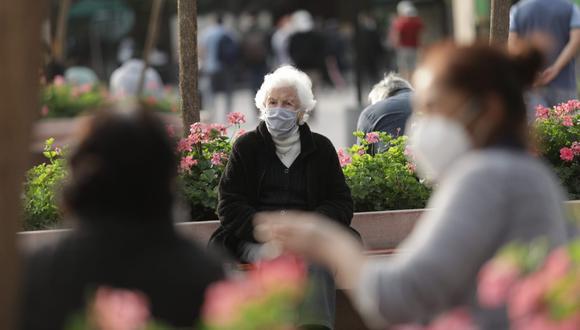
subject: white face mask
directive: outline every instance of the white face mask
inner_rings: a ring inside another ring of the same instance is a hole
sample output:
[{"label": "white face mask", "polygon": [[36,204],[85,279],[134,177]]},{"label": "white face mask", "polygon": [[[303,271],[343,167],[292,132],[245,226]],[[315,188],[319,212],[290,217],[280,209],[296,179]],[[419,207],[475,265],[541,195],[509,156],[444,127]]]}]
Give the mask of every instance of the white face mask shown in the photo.
[{"label": "white face mask", "polygon": [[276,107],[267,109],[264,118],[268,130],[273,137],[278,137],[282,138],[287,136],[292,133],[297,126],[298,122],[298,113],[290,108],[284,108]]},{"label": "white face mask", "polygon": [[463,154],[469,151],[472,147],[472,142],[465,128],[458,122],[439,115],[426,115],[428,116],[415,117],[410,120],[408,129],[409,135],[408,144],[412,155],[416,163],[418,174],[430,182],[437,181],[449,166]]}]

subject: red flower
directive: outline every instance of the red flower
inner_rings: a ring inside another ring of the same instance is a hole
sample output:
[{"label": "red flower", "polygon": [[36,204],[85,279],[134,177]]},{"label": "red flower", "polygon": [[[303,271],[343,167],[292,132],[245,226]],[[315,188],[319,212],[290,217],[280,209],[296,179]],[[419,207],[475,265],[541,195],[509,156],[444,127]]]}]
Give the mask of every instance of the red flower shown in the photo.
[{"label": "red flower", "polygon": [[370,144],[378,143],[380,139],[379,133],[375,132],[371,132],[366,134],[366,141]]},{"label": "red flower", "polygon": [[198,163],[198,161],[191,156],[186,156],[181,159],[180,166],[180,172],[182,172],[182,173],[191,171],[191,167],[197,165]]},{"label": "red flower", "polygon": [[478,294],[478,298],[480,303],[483,307],[496,308],[505,304],[511,289],[519,277],[520,271],[516,265],[506,260],[500,259],[498,260],[493,260],[484,265],[479,275]]},{"label": "red flower", "polygon": [[338,156],[341,168],[346,166],[352,162],[352,158],[347,154],[346,154],[342,148],[340,148],[337,153],[338,153]]},{"label": "red flower", "polygon": [[542,105],[538,105],[536,108],[536,118],[537,120],[541,120],[548,119],[550,110]]},{"label": "red flower", "polygon": [[580,156],[580,142],[574,142],[571,147],[572,151],[573,149],[574,154],[578,156],[579,154]]},{"label": "red flower", "polygon": [[187,138],[183,138],[178,142],[177,151],[180,152],[192,151],[192,148],[193,142],[189,137]]},{"label": "red flower", "polygon": [[567,115],[562,117],[562,125],[566,127],[570,127],[574,126],[574,124],[572,116]]},{"label": "red flower", "polygon": [[565,147],[560,149],[560,158],[564,161],[569,162],[573,161],[574,157],[574,152],[571,148]]},{"label": "red flower", "polygon": [[136,330],[145,328],[150,317],[149,304],[147,297],[143,294],[144,293],[107,287],[100,287],[96,292],[95,297],[90,312],[91,319],[95,324],[98,329],[119,330]]}]

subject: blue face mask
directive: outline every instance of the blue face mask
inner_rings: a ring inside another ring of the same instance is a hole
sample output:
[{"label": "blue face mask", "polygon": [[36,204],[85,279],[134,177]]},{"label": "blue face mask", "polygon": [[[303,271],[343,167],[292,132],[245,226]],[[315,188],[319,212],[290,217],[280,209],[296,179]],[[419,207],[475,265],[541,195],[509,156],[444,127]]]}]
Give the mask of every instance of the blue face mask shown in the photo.
[{"label": "blue face mask", "polygon": [[268,130],[273,137],[283,137],[289,134],[296,128],[298,119],[298,112],[292,110],[288,108],[271,108],[267,109],[264,119]]}]

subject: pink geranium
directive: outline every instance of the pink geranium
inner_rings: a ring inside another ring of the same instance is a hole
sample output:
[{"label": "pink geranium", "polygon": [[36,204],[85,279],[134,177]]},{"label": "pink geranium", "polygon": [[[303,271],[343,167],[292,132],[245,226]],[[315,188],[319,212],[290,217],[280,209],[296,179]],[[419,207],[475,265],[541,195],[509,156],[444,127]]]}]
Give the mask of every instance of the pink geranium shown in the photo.
[{"label": "pink geranium", "polygon": [[187,152],[192,151],[193,142],[191,138],[187,137],[189,138],[183,138],[178,142],[177,149],[178,152]]},{"label": "pink geranium", "polygon": [[211,124],[210,127],[210,129],[217,131],[220,135],[226,135],[227,133],[227,128],[225,125],[221,124]]},{"label": "pink geranium", "polygon": [[213,154],[210,161],[211,161],[212,165],[217,166],[218,166],[222,165],[224,158],[225,160],[227,156],[225,153],[221,152],[218,152]]},{"label": "pink geranium", "polygon": [[306,270],[304,262],[300,259],[292,256],[286,255],[272,260],[262,261],[256,264],[256,270],[251,275],[250,279],[259,283],[260,287],[264,290],[268,291],[273,290],[283,290],[290,293],[299,294],[306,281]]},{"label": "pink geranium", "polygon": [[496,308],[502,306],[506,301],[510,292],[511,287],[515,284],[519,277],[521,272],[515,263],[511,262],[505,258],[501,258],[499,259],[495,259],[487,263],[481,270],[479,275],[478,298],[481,305],[488,308]]},{"label": "pink geranium", "polygon": [[531,315],[540,311],[543,307],[543,299],[549,283],[543,273],[539,272],[536,272],[525,278],[515,285],[508,300],[508,309],[510,320],[516,320]]},{"label": "pink geranium", "polygon": [[380,141],[380,137],[379,133],[375,132],[371,132],[366,134],[366,139],[367,143],[372,144],[377,143]]},{"label": "pink geranium", "polygon": [[344,167],[352,163],[352,159],[341,147],[337,152],[341,168],[342,167]]},{"label": "pink geranium", "polygon": [[47,105],[43,105],[41,109],[41,115],[43,116],[47,116],[49,113],[49,109]]},{"label": "pink geranium", "polygon": [[53,84],[58,87],[64,86],[66,83],[65,79],[61,75],[57,75],[53,80]]},{"label": "pink geranium", "polygon": [[565,147],[564,147],[560,149],[560,158],[564,161],[569,162],[573,161],[574,157],[574,152],[571,148]]},{"label": "pink geranium", "polygon": [[562,125],[566,127],[570,127],[574,126],[574,124],[572,116],[567,115],[562,117]]},{"label": "pink geranium", "polygon": [[167,126],[166,124],[166,129],[167,133],[171,138],[175,137],[175,130],[173,125],[168,124]]},{"label": "pink geranium", "polygon": [[145,328],[150,318],[149,303],[147,298],[143,293],[139,292],[120,289],[115,289],[105,286],[99,288],[96,292],[90,311],[91,320],[98,329],[117,330],[139,330]]},{"label": "pink geranium", "polygon": [[78,88],[79,93],[83,94],[87,93],[91,91],[93,87],[92,85],[87,83],[87,84],[80,85]]},{"label": "pink geranium", "polygon": [[229,113],[227,117],[228,123],[230,123],[232,125],[240,125],[246,123],[246,119],[244,114],[240,112],[231,112],[233,113]]},{"label": "pink geranium", "polygon": [[548,119],[550,111],[550,109],[545,107],[542,105],[538,105],[536,108],[536,119],[539,120],[543,120]]},{"label": "pink geranium", "polygon": [[180,171],[183,172],[188,172],[190,171],[192,166],[194,166],[198,164],[198,161],[195,159],[193,159],[193,156],[186,156],[181,159],[180,166]]},{"label": "pink geranium", "polygon": [[576,156],[580,156],[580,142],[574,142],[571,147],[571,148],[573,151],[573,152]]},{"label": "pink geranium", "polygon": [[189,136],[192,140],[193,144],[201,143],[205,143],[209,141],[210,137],[210,129],[209,125],[198,122],[193,124],[190,127],[190,136]]}]

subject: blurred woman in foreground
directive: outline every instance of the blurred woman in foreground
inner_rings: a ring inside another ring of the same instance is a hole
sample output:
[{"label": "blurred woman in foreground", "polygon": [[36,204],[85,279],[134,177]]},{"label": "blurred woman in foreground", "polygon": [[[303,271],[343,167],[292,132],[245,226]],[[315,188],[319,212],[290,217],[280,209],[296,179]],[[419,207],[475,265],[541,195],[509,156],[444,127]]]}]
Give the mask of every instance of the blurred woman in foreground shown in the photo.
[{"label": "blurred woman in foreground", "polygon": [[276,242],[285,248],[305,255],[335,270],[344,287],[353,287],[351,294],[355,304],[370,325],[381,327],[391,324],[428,321],[439,313],[459,305],[469,305],[481,329],[508,329],[505,310],[484,310],[475,299],[477,274],[482,265],[503,245],[514,240],[525,242],[543,236],[554,246],[564,243],[568,237],[561,209],[563,194],[554,176],[544,164],[526,152],[527,135],[526,112],[522,94],[533,82],[542,61],[541,52],[531,47],[520,48],[519,53],[510,55],[503,49],[481,44],[462,46],[443,42],[435,46],[427,53],[415,75],[416,94],[413,119],[408,129],[410,147],[420,172],[425,177],[438,183],[428,206],[432,210],[425,214],[412,234],[400,247],[404,252],[387,260],[367,259],[349,234],[334,224],[308,213],[262,215],[258,221],[257,234],[262,240]]}]

